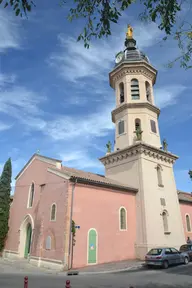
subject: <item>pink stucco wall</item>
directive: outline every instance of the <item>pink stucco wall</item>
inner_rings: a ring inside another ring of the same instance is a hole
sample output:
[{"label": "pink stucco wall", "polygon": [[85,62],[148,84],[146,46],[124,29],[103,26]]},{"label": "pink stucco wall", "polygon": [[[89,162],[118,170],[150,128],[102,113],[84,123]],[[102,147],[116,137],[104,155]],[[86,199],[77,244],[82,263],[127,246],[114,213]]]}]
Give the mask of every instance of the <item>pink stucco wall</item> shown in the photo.
[{"label": "pink stucco wall", "polygon": [[[10,219],[9,224],[10,228],[5,249],[17,252],[19,245],[19,229],[26,215],[30,214],[33,219],[35,228],[33,232],[31,255],[39,257],[40,255],[40,244],[43,240],[43,248],[41,251],[41,257],[46,258],[59,260],[63,260],[64,250],[64,235],[65,221],[68,185],[67,181],[62,178],[47,172],[47,167],[53,167],[52,165],[41,161],[36,158],[28,167],[16,182],[13,204],[11,206]],[[33,206],[32,208],[27,208],[29,188],[33,181],[35,184],[35,190]],[[57,207],[57,217],[56,222],[50,222],[50,208],[53,203],[56,203]],[[52,250],[45,250],[45,239],[49,234],[52,238]],[[42,187],[39,185],[46,184]],[[42,226],[42,220],[43,222],[43,229]],[[43,236],[40,236],[42,232]]]},{"label": "pink stucco wall", "polygon": [[[183,224],[185,236],[186,240],[189,236],[192,241],[192,229],[191,232],[189,232],[187,231],[186,220],[186,214],[188,214],[190,218],[191,222],[192,220],[192,203],[182,202],[180,202],[181,215],[182,215]],[[192,221],[191,223],[191,230],[192,228]]]},{"label": "pink stucco wall", "polygon": [[[99,187],[99,188],[92,186],[81,185],[77,184],[74,194],[74,202],[73,219],[77,225],[80,225],[80,229],[76,231],[76,244],[74,248],[73,267],[82,267],[87,265],[87,236],[90,228],[96,228],[98,235],[98,263],[104,263],[126,259],[134,259],[135,257],[136,224],[136,211],[135,194],[124,192],[120,192]],[[119,209],[121,206],[125,207],[127,211],[127,231],[119,231]]]}]

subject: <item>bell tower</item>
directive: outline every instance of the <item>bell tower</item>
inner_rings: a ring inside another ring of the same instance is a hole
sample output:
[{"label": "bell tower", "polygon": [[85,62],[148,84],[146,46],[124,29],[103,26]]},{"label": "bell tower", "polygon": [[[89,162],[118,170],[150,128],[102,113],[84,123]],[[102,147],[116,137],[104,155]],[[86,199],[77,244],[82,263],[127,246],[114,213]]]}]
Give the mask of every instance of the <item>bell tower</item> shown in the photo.
[{"label": "bell tower", "polygon": [[110,85],[115,91],[116,102],[114,110],[112,112],[112,120],[115,125],[115,144],[114,151],[105,155],[100,160],[105,166],[105,176],[132,187],[139,188],[136,197],[137,227],[137,236],[135,240],[135,253],[137,258],[143,259],[148,250],[154,247],[161,246],[170,246],[178,248],[185,242],[183,227],[173,169],[173,164],[178,158],[177,156],[168,151],[168,147],[165,139],[162,148],[158,122],[160,111],[155,105],[153,87],[156,81],[157,71],[150,63],[148,57],[136,47],[136,41],[133,37],[133,29],[129,24],[125,41],[125,49],[117,54],[115,60],[116,63],[114,68],[109,74]]},{"label": "bell tower", "polygon": [[152,145],[157,148],[160,148],[161,144],[158,123],[158,119],[160,111],[155,105],[153,90],[153,85],[155,84],[157,72],[155,68],[149,63],[149,59],[140,51],[136,49],[136,42],[132,36],[132,32],[127,32],[127,36],[125,42],[125,49],[123,52],[119,52],[116,56],[116,65],[112,72],[109,74],[110,86],[115,90],[116,100],[116,106],[112,113],[112,120],[115,125],[115,150],[121,149],[134,144],[138,140],[142,140],[144,143]]}]

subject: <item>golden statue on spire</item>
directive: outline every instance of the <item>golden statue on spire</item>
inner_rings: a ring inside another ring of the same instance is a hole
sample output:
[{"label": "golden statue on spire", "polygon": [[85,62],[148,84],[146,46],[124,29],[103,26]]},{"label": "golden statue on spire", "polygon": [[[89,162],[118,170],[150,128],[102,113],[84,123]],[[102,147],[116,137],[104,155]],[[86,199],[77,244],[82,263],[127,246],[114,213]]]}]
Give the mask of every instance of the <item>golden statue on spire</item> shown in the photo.
[{"label": "golden statue on spire", "polygon": [[128,25],[126,34],[126,38],[131,39],[133,38],[133,29],[129,23]]}]

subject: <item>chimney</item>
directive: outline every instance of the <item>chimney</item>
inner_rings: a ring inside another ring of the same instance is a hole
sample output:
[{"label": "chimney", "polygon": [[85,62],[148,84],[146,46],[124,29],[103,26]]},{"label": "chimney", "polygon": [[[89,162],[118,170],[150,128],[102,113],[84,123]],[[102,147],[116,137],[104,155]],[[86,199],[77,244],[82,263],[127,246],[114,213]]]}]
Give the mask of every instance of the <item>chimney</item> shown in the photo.
[{"label": "chimney", "polygon": [[62,163],[60,162],[56,162],[56,167],[57,169],[61,169],[62,165]]}]

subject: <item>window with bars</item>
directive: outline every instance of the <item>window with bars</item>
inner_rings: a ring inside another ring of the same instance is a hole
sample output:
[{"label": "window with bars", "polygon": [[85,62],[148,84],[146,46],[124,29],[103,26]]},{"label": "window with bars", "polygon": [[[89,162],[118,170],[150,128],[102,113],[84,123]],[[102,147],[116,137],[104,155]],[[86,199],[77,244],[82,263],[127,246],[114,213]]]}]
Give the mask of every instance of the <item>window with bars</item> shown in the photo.
[{"label": "window with bars", "polygon": [[156,126],[156,122],[154,120],[150,120],[151,127],[151,131],[154,133],[157,133]]},{"label": "window with bars", "polygon": [[124,122],[122,119],[120,122],[119,120],[118,127],[118,134],[120,135],[124,133],[125,131],[124,126]]},{"label": "window with bars", "polygon": [[131,94],[132,100],[136,100],[140,99],[139,87],[139,83],[137,79],[132,79],[131,82]]},{"label": "window with bars", "polygon": [[126,210],[123,206],[120,210],[120,230],[126,230],[127,228],[127,218],[126,220],[127,214]]}]

